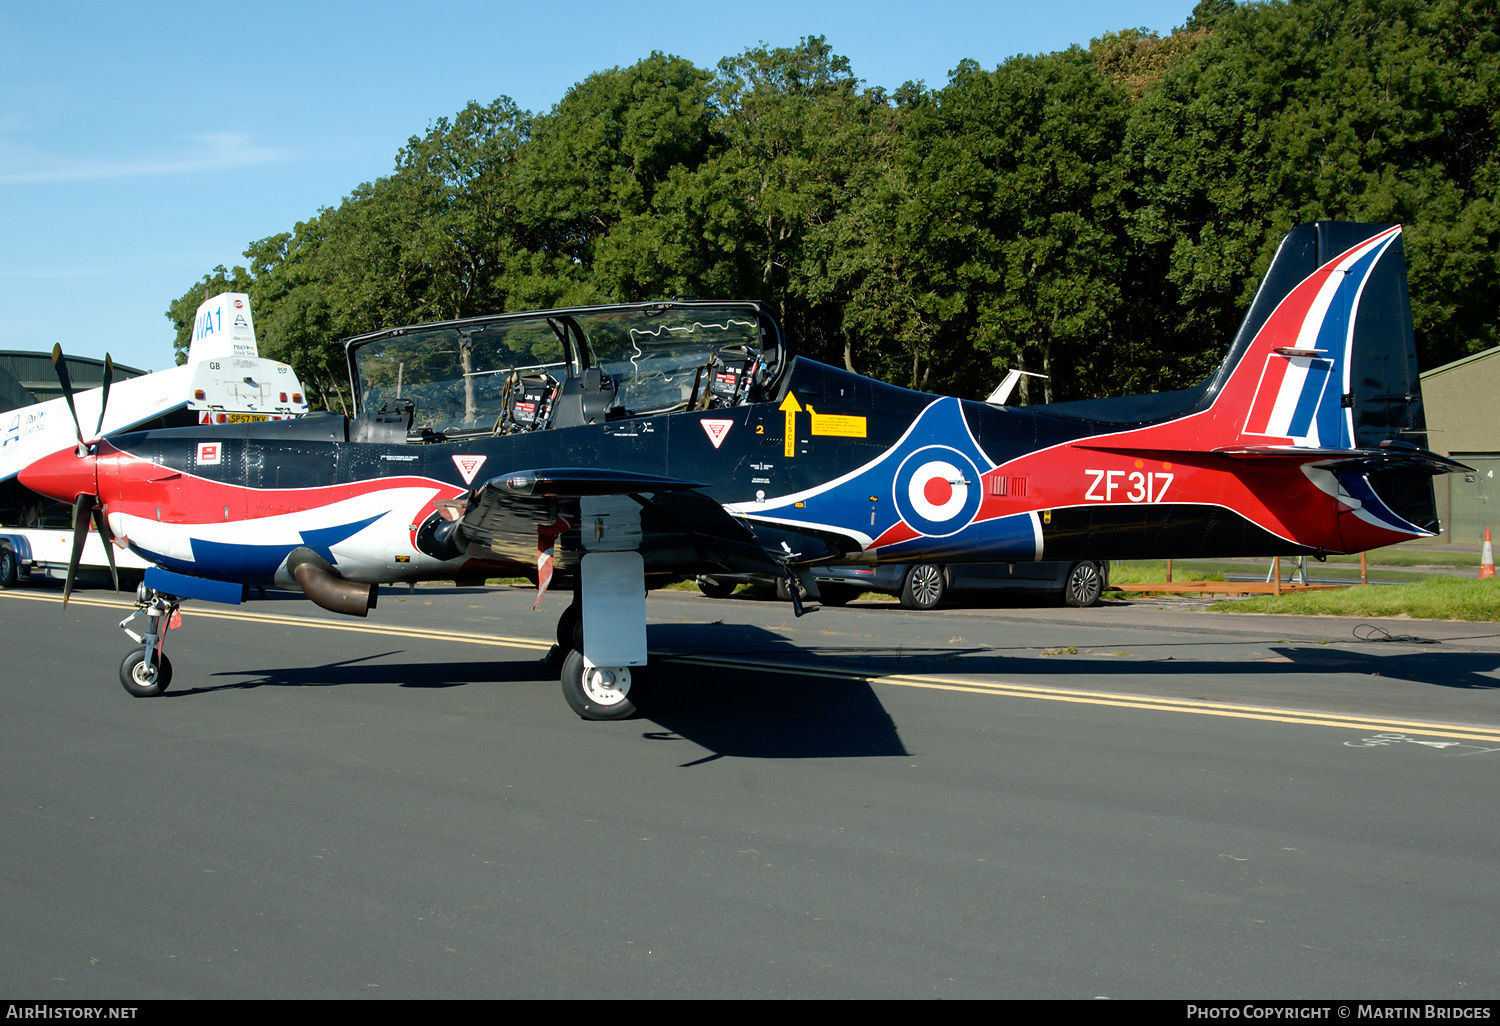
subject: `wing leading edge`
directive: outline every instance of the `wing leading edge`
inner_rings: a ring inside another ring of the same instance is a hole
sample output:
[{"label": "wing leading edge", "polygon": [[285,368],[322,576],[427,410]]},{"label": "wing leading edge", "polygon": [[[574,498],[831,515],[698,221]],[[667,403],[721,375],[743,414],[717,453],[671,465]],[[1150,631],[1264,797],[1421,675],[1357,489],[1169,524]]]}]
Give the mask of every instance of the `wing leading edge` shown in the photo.
[{"label": "wing leading edge", "polygon": [[[768,553],[747,525],[700,491],[701,483],[629,472],[589,468],[548,468],[514,472],[488,480],[472,490],[462,515],[448,532],[461,551],[476,558],[529,562],[555,552],[560,565],[570,566],[587,550],[628,548],[640,552],[649,572],[698,573],[710,568],[725,572],[785,575],[784,566]],[[615,506],[612,513],[609,498],[626,499],[638,510],[638,527]]]}]

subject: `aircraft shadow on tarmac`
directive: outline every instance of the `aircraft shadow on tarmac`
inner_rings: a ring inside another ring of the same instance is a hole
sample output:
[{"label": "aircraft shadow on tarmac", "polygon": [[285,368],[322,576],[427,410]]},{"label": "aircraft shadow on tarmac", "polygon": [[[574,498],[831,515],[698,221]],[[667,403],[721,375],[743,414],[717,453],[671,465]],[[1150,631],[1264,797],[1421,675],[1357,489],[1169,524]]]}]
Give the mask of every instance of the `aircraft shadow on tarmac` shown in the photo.
[{"label": "aircraft shadow on tarmac", "polygon": [[[1092,652],[1043,655],[1041,645],[1023,651],[974,648],[936,649],[830,649],[803,648],[797,650],[811,670],[823,661],[853,668],[871,676],[931,674],[953,678],[969,675],[1007,679],[1056,677],[1060,686],[1087,686],[1090,680],[1100,683],[1139,677],[1276,677],[1288,675],[1331,674],[1379,677],[1459,690],[1500,690],[1500,656],[1493,653],[1427,651],[1390,653],[1351,651],[1346,648],[1284,644],[1267,646],[1272,656],[1249,659],[1187,657],[1171,653],[1173,645],[1125,643],[1128,657],[1113,656],[1113,648],[1103,647]],[[1198,640],[1181,644],[1202,649],[1206,643]],[[1253,690],[1243,694],[1245,700],[1254,699]],[[1243,647],[1245,640],[1223,643]]]},{"label": "aircraft shadow on tarmac", "polygon": [[[665,624],[652,626],[652,650],[736,658],[764,657],[795,662],[813,671],[852,670],[867,676],[930,674],[946,676],[1053,677],[1102,680],[1140,676],[1344,674],[1406,680],[1438,687],[1472,690],[1500,690],[1500,652],[1445,652],[1440,642],[1416,651],[1391,648],[1379,641],[1357,640],[1333,644],[1262,643],[1270,658],[1203,657],[1203,649],[1245,648],[1256,644],[1246,639],[1193,638],[1100,645],[1092,653],[1068,639],[1067,626],[1057,628],[1057,641],[1010,648],[975,645],[932,646],[822,647],[791,643],[779,635],[758,628],[726,624]],[[1126,649],[1129,657],[1115,655],[1117,648]]]},{"label": "aircraft shadow on tarmac", "polygon": [[392,650],[322,665],[269,668],[251,668],[215,673],[214,678],[234,678],[221,683],[196,687],[175,687],[161,697],[180,698],[222,692],[269,687],[333,687],[349,685],[388,685],[406,688],[435,689],[494,683],[527,683],[541,679],[545,671],[540,662],[487,661],[483,660],[440,662],[390,662],[386,660],[403,655],[402,650]]},{"label": "aircraft shadow on tarmac", "polygon": [[1289,672],[1340,673],[1382,677],[1446,688],[1470,690],[1494,690],[1500,687],[1500,657],[1487,653],[1402,653],[1385,655],[1374,653],[1323,650],[1316,648],[1276,647],[1272,650],[1289,662],[1282,664],[1255,663],[1251,665],[1263,668],[1272,665]]},{"label": "aircraft shadow on tarmac", "polygon": [[683,765],[693,765],[726,756],[769,759],[887,757],[909,755],[891,718],[869,682],[792,673],[769,673],[750,666],[732,668],[698,665],[666,658],[654,667],[653,696],[644,719],[657,723],[663,730],[646,733],[649,740],[689,740],[715,754]]},{"label": "aircraft shadow on tarmac", "polygon": [[[1366,653],[1312,646],[1273,646],[1271,658],[1240,659],[1184,658],[1166,652],[1135,658],[998,654],[986,649],[801,648],[767,633],[763,645],[735,646],[729,637],[714,659],[745,659],[744,666],[704,665],[668,654],[657,663],[655,691],[647,716],[672,733],[646,736],[687,738],[716,754],[698,763],[725,756],[770,758],[907,755],[898,727],[866,680],[837,678],[840,672],[866,677],[930,675],[960,682],[972,676],[976,685],[1000,679],[1091,689],[1136,692],[1143,677],[1156,680],[1210,676],[1228,680],[1234,693],[1225,700],[1249,703],[1278,700],[1270,688],[1289,676],[1322,678],[1315,683],[1342,681],[1346,698],[1349,677],[1373,677],[1453,689],[1486,690],[1500,689],[1500,657],[1489,653]],[[808,672],[767,672],[753,662],[794,663]],[[754,628],[735,628],[744,634],[757,633]],[[653,652],[661,639],[653,633]]]},{"label": "aircraft shadow on tarmac", "polygon": [[[1247,644],[1243,641],[1190,640],[1129,644],[1130,656],[1043,654],[1041,648],[997,649],[986,647],[809,647],[753,625],[679,623],[650,626],[654,692],[645,717],[630,722],[648,741],[690,741],[714,754],[683,763],[687,767],[727,756],[753,758],[889,757],[909,755],[895,723],[866,677],[929,675],[976,681],[1056,678],[1059,685],[1131,688],[1132,680],[1209,675],[1218,678],[1244,676],[1244,701],[1257,701],[1254,678],[1326,674],[1374,676],[1445,688],[1484,690],[1500,689],[1500,655],[1484,653],[1350,651],[1347,647],[1280,644],[1260,649],[1274,653],[1270,658],[1208,658],[1175,654],[1184,649]],[[395,649],[317,666],[266,667],[216,673],[222,683],[175,689],[163,697],[185,697],[264,687],[326,687],[376,685],[435,689],[499,683],[555,688],[554,671],[545,660],[529,657],[422,662],[398,661],[405,652]]]},{"label": "aircraft shadow on tarmac", "polygon": [[[1388,678],[1444,688],[1467,690],[1500,690],[1500,657],[1493,653],[1427,651],[1382,653],[1309,645],[1280,644],[1268,646],[1271,656],[1251,659],[1185,657],[1171,654],[1171,646],[1126,644],[1131,658],[1112,658],[1101,650],[1094,657],[1019,655],[967,655],[958,660],[929,665],[924,671],[908,668],[891,672],[941,672],[945,674],[980,673],[1012,676],[1050,675],[1092,678],[1105,683],[1114,678],[1210,675],[1218,677],[1276,677],[1288,675],[1331,674]],[[1242,695],[1247,700],[1254,700],[1253,690]],[[1203,641],[1185,643],[1201,649]],[[1244,645],[1243,640],[1225,644]]]},{"label": "aircraft shadow on tarmac", "polygon": [[[631,722],[636,728],[654,723],[662,729],[647,729],[644,736],[653,741],[691,740],[721,757],[782,758],[898,756],[908,754],[870,684],[857,680],[767,672],[750,667],[730,670],[675,661],[669,656],[653,661],[653,696],[647,715]],[[195,687],[175,687],[161,697],[181,698],[267,687],[289,688],[376,685],[435,689],[499,683],[534,685],[556,693],[555,665],[527,655],[512,659],[435,662],[399,661],[405,652],[392,650],[315,666],[245,668],[213,674],[216,683]],[[794,659],[801,651],[778,635],[752,627],[738,627],[730,641],[738,652]],[[703,644],[701,639],[687,651],[706,652],[724,647]],[[653,652],[659,651],[658,627],[652,626]],[[691,637],[695,625],[665,625],[674,628],[686,626]]]}]

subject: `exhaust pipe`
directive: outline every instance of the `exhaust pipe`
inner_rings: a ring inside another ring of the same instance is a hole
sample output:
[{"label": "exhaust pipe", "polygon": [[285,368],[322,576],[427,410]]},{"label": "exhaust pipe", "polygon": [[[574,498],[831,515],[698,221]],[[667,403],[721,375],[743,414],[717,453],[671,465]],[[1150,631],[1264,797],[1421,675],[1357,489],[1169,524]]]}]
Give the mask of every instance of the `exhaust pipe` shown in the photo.
[{"label": "exhaust pipe", "polygon": [[363,617],[377,604],[378,584],[359,584],[344,580],[327,560],[305,547],[299,547],[291,552],[287,560],[287,569],[307,597],[320,607],[339,614]]}]

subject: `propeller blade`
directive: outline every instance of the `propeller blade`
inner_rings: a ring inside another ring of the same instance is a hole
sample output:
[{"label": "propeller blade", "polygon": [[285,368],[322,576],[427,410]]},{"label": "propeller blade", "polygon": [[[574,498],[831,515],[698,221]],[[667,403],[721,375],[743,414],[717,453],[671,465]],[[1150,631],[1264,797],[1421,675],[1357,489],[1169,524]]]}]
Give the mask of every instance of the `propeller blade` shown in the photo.
[{"label": "propeller blade", "polygon": [[113,366],[111,356],[106,352],[100,401],[101,405],[99,417],[94,436],[99,437],[102,431],[113,374]]},{"label": "propeller blade", "polygon": [[84,447],[84,439],[77,413],[73,395],[73,388],[67,369],[60,343],[55,343],[52,355],[52,362],[65,399],[75,424],[80,450]]},{"label": "propeller blade", "polygon": [[65,609],[72,591],[91,519],[91,514],[96,504],[96,498],[93,494],[84,493],[77,496],[74,507],[74,532],[72,549],[65,584],[63,603]]},{"label": "propeller blade", "polygon": [[119,580],[113,550],[113,539],[105,515],[103,504],[95,504],[91,511],[91,516],[95,529],[99,534],[105,550],[106,558],[111,574],[112,584],[115,591],[119,591]]}]

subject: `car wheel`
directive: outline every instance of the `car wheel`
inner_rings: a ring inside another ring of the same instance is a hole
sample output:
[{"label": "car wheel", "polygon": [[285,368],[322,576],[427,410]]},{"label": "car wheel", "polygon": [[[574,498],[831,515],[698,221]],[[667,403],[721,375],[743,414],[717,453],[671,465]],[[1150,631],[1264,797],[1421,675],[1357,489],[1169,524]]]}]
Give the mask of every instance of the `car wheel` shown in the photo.
[{"label": "car wheel", "polygon": [[10,588],[15,587],[19,579],[18,570],[18,563],[14,551],[8,547],[0,549],[0,588]]},{"label": "car wheel", "polygon": [[1063,596],[1066,603],[1070,606],[1083,608],[1095,604],[1100,598],[1103,588],[1103,574],[1097,562],[1082,561],[1074,564],[1070,570],[1066,582]]},{"label": "car wheel", "polygon": [[923,563],[914,565],[909,569],[900,596],[900,601],[903,606],[910,609],[929,610],[937,606],[943,599],[946,589],[946,583],[943,568],[939,565]]},{"label": "car wheel", "polygon": [[736,589],[737,585],[733,582],[721,581],[709,576],[699,576],[696,583],[699,589],[703,594],[711,598],[720,599],[729,597]]}]

